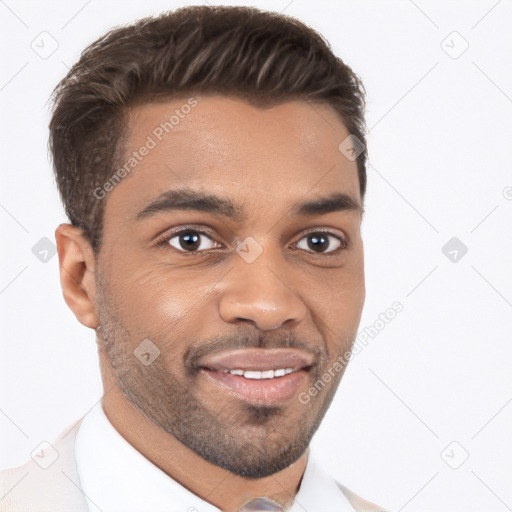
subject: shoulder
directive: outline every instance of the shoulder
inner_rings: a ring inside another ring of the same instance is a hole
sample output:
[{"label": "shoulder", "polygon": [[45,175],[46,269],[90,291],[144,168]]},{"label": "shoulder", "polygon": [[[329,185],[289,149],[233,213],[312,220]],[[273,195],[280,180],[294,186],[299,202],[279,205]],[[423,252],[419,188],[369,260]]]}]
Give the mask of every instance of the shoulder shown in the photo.
[{"label": "shoulder", "polygon": [[0,512],[45,512],[84,511],[88,509],[81,488],[75,461],[74,450],[75,437],[81,422],[81,418],[63,431],[55,441],[42,443],[30,459],[22,465],[0,471]]},{"label": "shoulder", "polygon": [[343,493],[349,502],[356,512],[387,512],[384,508],[380,506],[366,500],[361,497],[343,485],[338,482],[336,483]]}]

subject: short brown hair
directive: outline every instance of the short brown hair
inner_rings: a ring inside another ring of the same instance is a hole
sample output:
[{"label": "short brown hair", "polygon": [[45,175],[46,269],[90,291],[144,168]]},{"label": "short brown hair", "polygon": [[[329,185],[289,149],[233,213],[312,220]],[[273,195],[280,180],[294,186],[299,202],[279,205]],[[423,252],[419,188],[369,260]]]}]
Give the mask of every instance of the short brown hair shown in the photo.
[{"label": "short brown hair", "polygon": [[58,84],[53,92],[53,113],[50,123],[49,142],[58,189],[67,214],[72,224],[83,229],[95,252],[100,249],[104,206],[105,201],[96,199],[93,191],[104,184],[122,162],[127,108],[155,96],[182,96],[186,94],[221,94],[235,96],[262,107],[289,100],[297,99],[330,104],[340,115],[349,133],[356,136],[365,148],[357,158],[361,198],[364,199],[366,188],[366,127],[364,119],[365,93],[361,80],[342,60],[333,54],[327,41],[317,32],[295,18],[251,7],[203,6],[189,6],[138,20],[133,24],[114,28],[84,50],[78,61]]}]

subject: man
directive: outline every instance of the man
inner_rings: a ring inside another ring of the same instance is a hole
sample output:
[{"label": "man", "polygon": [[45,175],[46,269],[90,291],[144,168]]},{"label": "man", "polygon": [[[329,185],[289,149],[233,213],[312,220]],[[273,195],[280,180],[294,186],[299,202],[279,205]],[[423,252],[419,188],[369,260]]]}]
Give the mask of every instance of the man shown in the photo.
[{"label": "man", "polygon": [[366,185],[364,119],[364,89],[356,74],[333,54],[320,35],[295,19],[246,7],[186,7],[113,30],[87,48],[55,91],[50,143],[58,187],[71,224],[62,224],[55,231],[64,299],[80,323],[96,331],[104,395],[98,404],[22,466],[0,472],[0,511],[255,511],[260,510],[323,511],[382,511],[324,473],[308,446],[331,403],[349,359],[365,299],[363,244],[360,231]]}]

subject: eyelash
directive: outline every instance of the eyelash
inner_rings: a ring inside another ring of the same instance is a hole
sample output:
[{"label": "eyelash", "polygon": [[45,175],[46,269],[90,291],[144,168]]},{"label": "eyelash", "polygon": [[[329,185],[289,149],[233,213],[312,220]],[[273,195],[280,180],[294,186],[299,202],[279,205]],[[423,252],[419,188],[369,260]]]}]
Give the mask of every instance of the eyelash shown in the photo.
[{"label": "eyelash", "polygon": [[[218,244],[218,243],[212,233],[203,229],[192,226],[186,226],[170,233],[166,233],[159,237],[158,238],[155,243],[158,246],[172,249],[186,255],[191,255],[204,253],[213,249],[211,249],[196,251],[191,251],[179,250],[169,244],[170,240],[177,236],[188,232],[192,232],[201,235],[205,235],[215,243]],[[298,240],[295,245],[310,234],[320,233],[332,236],[340,242],[341,246],[332,251],[315,253],[314,251],[304,251],[310,254],[328,256],[336,256],[350,246],[346,238],[324,229],[312,229],[303,234]],[[296,249],[300,251],[305,249]]]}]

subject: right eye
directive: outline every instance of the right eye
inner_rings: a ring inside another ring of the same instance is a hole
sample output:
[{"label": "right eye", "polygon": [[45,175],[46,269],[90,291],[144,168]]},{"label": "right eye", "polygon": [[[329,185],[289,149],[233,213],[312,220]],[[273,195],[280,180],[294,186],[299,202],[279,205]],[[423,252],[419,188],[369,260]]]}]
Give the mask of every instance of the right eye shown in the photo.
[{"label": "right eye", "polygon": [[172,233],[171,236],[167,235],[166,239],[171,246],[182,252],[201,252],[210,249],[220,247],[220,245],[213,241],[207,233],[196,229],[190,229],[188,228]]}]

